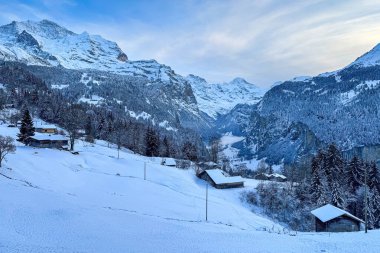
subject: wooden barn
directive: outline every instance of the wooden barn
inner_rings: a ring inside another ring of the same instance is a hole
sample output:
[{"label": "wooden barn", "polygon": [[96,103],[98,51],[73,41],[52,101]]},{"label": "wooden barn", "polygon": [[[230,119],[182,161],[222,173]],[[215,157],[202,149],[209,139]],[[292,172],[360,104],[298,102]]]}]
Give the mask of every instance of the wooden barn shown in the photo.
[{"label": "wooden barn", "polygon": [[162,158],[161,165],[172,167],[177,167],[177,163],[175,159],[173,158]]},{"label": "wooden barn", "polygon": [[207,181],[213,186],[218,189],[235,188],[240,187],[244,187],[244,181],[242,177],[238,176],[231,177],[224,174],[222,170],[218,169],[213,169],[211,170],[201,170],[197,171],[197,176]]},{"label": "wooden barn", "polygon": [[276,173],[271,174],[269,176],[269,180],[279,182],[285,182],[287,181],[287,177],[283,175]]},{"label": "wooden barn", "polygon": [[68,147],[68,139],[65,137],[61,135],[53,135],[47,134],[35,133],[35,135],[28,138],[26,142],[27,145],[35,147],[44,148],[55,148],[64,149]]},{"label": "wooden barn", "polygon": [[255,177],[255,179],[260,180],[270,180],[270,174],[264,173],[259,173],[261,174],[257,174]]},{"label": "wooden barn", "polygon": [[58,131],[56,127],[57,126],[51,125],[40,125],[35,127],[35,132],[41,133],[45,133],[54,134],[58,133]]},{"label": "wooden barn", "polygon": [[283,175],[277,173],[269,174],[265,173],[261,173],[257,175],[256,174],[255,179],[260,180],[267,180],[279,182],[285,182],[287,181],[287,177]]},{"label": "wooden barn", "polygon": [[310,212],[315,216],[315,232],[349,232],[360,231],[362,223],[364,225],[364,221],[358,218],[346,211],[329,204],[321,207]]}]

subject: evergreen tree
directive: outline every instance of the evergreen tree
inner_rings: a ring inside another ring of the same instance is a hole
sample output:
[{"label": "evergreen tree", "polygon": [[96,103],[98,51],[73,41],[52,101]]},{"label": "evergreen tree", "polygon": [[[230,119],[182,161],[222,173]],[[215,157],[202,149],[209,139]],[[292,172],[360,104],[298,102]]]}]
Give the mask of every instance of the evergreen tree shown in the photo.
[{"label": "evergreen tree", "polygon": [[334,182],[332,186],[331,199],[331,201],[332,205],[336,206],[340,208],[345,208],[345,199],[343,195],[342,189],[341,188],[338,184],[337,182]]},{"label": "evergreen tree", "polygon": [[372,190],[375,188],[377,188],[379,191],[380,183],[380,174],[376,165],[374,162],[370,164],[368,169],[368,185],[371,190]]},{"label": "evergreen tree", "polygon": [[347,166],[345,174],[346,174],[346,181],[348,189],[350,193],[353,193],[360,187],[361,183],[361,175],[363,174],[360,161],[356,156],[354,156]]},{"label": "evergreen tree", "polygon": [[191,161],[196,161],[198,160],[197,149],[195,145],[188,141],[186,141],[183,145],[182,149],[183,157]]},{"label": "evergreen tree", "polygon": [[162,156],[165,157],[170,157],[170,144],[168,139],[166,135],[163,139],[162,144],[163,151]]},{"label": "evergreen tree", "polygon": [[18,135],[18,141],[23,142],[25,142],[29,136],[34,136],[35,128],[34,128],[32,119],[30,115],[29,110],[25,110],[22,120],[20,129],[20,133]]},{"label": "evergreen tree", "polygon": [[330,189],[335,181],[339,181],[342,179],[344,166],[344,162],[342,158],[341,153],[335,144],[331,144],[328,148],[326,155],[326,164],[325,171],[328,182]]},{"label": "evergreen tree", "polygon": [[374,212],[375,219],[374,224],[374,228],[380,228],[380,192],[376,187],[372,189],[372,193],[373,193],[372,197]]},{"label": "evergreen tree", "polygon": [[149,127],[148,128],[145,137],[145,142],[146,148],[145,155],[148,156],[158,156],[159,154],[159,150],[160,142],[159,137],[157,133],[153,128]]}]

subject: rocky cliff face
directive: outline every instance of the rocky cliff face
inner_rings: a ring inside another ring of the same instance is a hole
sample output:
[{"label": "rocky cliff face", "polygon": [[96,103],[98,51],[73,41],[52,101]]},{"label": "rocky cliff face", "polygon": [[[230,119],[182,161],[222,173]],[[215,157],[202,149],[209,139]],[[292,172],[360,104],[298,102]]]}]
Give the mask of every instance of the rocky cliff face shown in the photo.
[{"label": "rocky cliff face", "polygon": [[252,105],[258,103],[266,91],[254,85],[241,78],[236,78],[229,83],[215,84],[210,84],[203,78],[193,75],[189,75],[186,79],[191,85],[199,107],[200,109],[211,117],[215,119],[222,115],[226,114],[239,104],[243,104]]}]

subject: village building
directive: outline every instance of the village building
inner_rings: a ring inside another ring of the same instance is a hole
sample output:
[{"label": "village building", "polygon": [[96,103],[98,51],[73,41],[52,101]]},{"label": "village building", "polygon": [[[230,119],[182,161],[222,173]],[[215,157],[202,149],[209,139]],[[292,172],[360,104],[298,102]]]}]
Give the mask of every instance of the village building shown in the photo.
[{"label": "village building", "polygon": [[235,188],[240,187],[244,187],[244,182],[243,178],[239,176],[235,176],[231,177],[230,176],[226,176],[222,170],[218,169],[204,170],[201,169],[197,170],[197,176],[202,179],[207,181],[214,187],[218,189]]},{"label": "village building", "polygon": [[221,169],[221,166],[218,164],[214,162],[208,161],[210,162],[201,162],[197,163],[197,167],[199,167],[204,170],[219,169]]},{"label": "village building", "polygon": [[283,182],[287,181],[287,177],[283,175],[276,173],[271,174],[269,176],[269,180],[279,182]]},{"label": "village building", "polygon": [[68,140],[65,136],[59,135],[53,135],[47,134],[35,133],[35,135],[31,136],[27,139],[26,144],[30,146],[42,148],[55,148],[64,149],[68,148]]},{"label": "village building", "polygon": [[364,225],[364,221],[358,218],[346,211],[330,204],[327,204],[310,212],[315,216],[315,232],[347,232],[360,231],[362,223]]},{"label": "village building", "polygon": [[35,132],[41,133],[45,133],[54,134],[58,133],[58,131],[55,125],[38,125],[40,126],[35,126]]},{"label": "village building", "polygon": [[177,163],[175,159],[173,158],[162,158],[161,165],[172,167],[177,167]]},{"label": "village building", "polygon": [[287,177],[283,175],[277,173],[269,174],[265,173],[261,173],[257,175],[256,174],[255,179],[260,180],[267,180],[279,182],[285,182],[287,181]]},{"label": "village building", "polygon": [[255,179],[260,180],[270,180],[270,174],[264,173],[259,173],[261,174],[257,174],[255,177]]}]

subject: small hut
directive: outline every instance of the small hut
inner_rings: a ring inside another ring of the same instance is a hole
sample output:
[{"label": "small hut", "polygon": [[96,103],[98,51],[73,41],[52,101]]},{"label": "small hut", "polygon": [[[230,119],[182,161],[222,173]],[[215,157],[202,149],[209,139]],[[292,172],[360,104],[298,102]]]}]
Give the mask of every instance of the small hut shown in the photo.
[{"label": "small hut", "polygon": [[35,135],[33,136],[28,137],[26,144],[30,146],[42,148],[55,148],[64,149],[68,147],[68,140],[65,136],[59,135],[53,135],[47,134],[35,133]]},{"label": "small hut", "polygon": [[235,176],[231,177],[224,174],[222,170],[218,169],[213,169],[209,170],[201,170],[197,171],[197,176],[207,181],[216,188],[218,189],[235,188],[240,187],[244,187],[244,182],[243,178],[239,176]]},{"label": "small hut", "polygon": [[261,174],[257,174],[255,177],[255,179],[260,180],[270,180],[270,174],[264,173],[259,173]]},{"label": "small hut", "polygon": [[349,232],[360,231],[361,225],[364,221],[344,210],[329,204],[325,205],[310,212],[315,216],[315,232]]},{"label": "small hut", "polygon": [[177,165],[177,163],[175,159],[173,158],[162,158],[161,166],[162,165],[172,167],[176,167]]},{"label": "small hut", "polygon": [[56,127],[57,126],[51,125],[40,125],[35,127],[35,132],[41,133],[45,133],[54,134],[58,133],[58,131]]},{"label": "small hut", "polygon": [[274,174],[269,175],[269,180],[279,182],[283,182],[287,181],[287,177],[283,175],[276,173],[272,173]]}]

